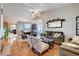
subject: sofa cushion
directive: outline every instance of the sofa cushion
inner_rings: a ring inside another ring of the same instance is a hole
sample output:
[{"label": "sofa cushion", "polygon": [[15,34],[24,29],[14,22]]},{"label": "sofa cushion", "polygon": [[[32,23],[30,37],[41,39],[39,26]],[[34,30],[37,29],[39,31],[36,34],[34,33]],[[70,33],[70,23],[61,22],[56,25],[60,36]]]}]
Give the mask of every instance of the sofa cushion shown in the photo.
[{"label": "sofa cushion", "polygon": [[43,42],[41,42],[41,47],[42,47],[40,51],[40,53],[48,49],[49,47],[49,45]]},{"label": "sofa cushion", "polygon": [[40,53],[41,53],[49,48],[49,45],[43,42],[41,42],[41,40],[39,38],[31,36],[32,47],[37,51]]},{"label": "sofa cushion", "polygon": [[63,45],[71,47],[77,49],[79,49],[79,45],[77,45],[73,43],[66,42],[61,44],[63,44]]},{"label": "sofa cushion", "polygon": [[65,45],[61,45],[60,48],[67,50],[79,55],[79,49],[76,49]]},{"label": "sofa cushion", "polygon": [[55,32],[54,37],[58,37],[62,34],[60,33],[56,33]]},{"label": "sofa cushion", "polygon": [[46,38],[53,39],[53,36],[46,36]]}]

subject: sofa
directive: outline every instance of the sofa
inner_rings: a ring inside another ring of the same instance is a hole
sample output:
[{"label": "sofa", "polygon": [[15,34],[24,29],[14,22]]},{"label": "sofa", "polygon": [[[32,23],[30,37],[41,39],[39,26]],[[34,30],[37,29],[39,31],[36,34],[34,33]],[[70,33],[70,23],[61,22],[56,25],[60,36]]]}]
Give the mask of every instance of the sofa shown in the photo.
[{"label": "sofa", "polygon": [[67,42],[62,43],[62,45],[60,47],[60,56],[79,56],[79,36],[73,36],[71,41],[71,39]]},{"label": "sofa", "polygon": [[64,42],[64,38],[65,36],[63,32],[55,31],[46,31],[40,36],[43,36],[50,39],[53,39],[56,44],[63,44],[60,42]]}]

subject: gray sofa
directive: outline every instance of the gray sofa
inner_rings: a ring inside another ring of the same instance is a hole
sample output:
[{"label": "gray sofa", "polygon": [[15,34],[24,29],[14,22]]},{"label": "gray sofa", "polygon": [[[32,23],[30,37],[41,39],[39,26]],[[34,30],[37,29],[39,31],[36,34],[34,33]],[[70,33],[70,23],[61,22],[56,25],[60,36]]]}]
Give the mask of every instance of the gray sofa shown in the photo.
[{"label": "gray sofa", "polygon": [[46,32],[41,35],[49,39],[53,39],[54,41],[54,43],[58,44],[62,44],[60,43],[65,41],[64,40],[65,36],[63,32],[55,31],[44,31]]}]

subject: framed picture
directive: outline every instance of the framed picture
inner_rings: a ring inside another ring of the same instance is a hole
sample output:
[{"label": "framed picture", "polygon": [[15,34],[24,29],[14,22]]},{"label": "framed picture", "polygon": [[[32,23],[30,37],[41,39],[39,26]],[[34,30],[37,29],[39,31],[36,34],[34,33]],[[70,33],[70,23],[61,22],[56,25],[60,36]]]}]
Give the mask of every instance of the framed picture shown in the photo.
[{"label": "framed picture", "polygon": [[47,25],[48,28],[62,28],[62,21],[50,21],[52,22],[48,22]]}]

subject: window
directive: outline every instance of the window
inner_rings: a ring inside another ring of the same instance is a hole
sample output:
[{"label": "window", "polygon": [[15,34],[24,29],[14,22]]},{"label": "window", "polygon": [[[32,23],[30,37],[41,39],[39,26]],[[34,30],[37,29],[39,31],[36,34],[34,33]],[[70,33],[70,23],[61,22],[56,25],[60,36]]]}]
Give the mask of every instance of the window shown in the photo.
[{"label": "window", "polygon": [[24,23],[24,30],[29,31],[31,31],[31,24],[29,23]]}]

